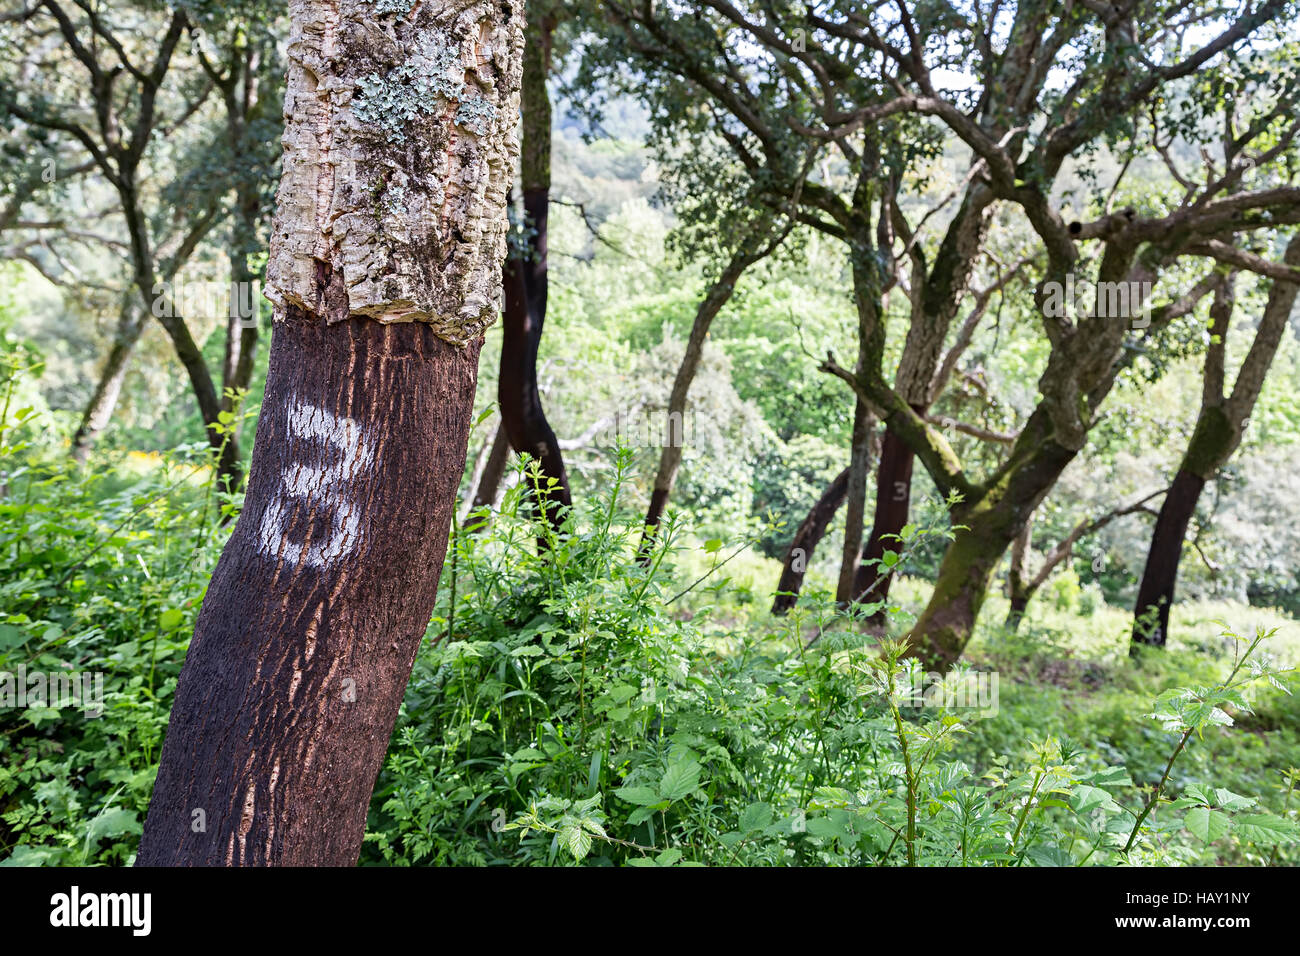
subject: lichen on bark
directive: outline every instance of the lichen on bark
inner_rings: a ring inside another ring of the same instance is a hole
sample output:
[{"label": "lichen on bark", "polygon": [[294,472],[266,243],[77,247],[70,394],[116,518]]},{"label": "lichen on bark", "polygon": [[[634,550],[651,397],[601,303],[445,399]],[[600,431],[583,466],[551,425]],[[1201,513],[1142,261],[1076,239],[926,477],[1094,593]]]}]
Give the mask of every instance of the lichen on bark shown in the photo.
[{"label": "lichen on bark", "polygon": [[518,152],[517,123],[522,35],[522,6],[516,3],[421,2],[404,11],[387,3],[381,12],[373,0],[291,0],[292,28],[285,107],[284,159],[266,291],[281,318],[290,305],[331,323],[359,315],[383,322],[426,322],[443,339],[460,346],[482,334],[498,312],[507,227],[505,193]]}]

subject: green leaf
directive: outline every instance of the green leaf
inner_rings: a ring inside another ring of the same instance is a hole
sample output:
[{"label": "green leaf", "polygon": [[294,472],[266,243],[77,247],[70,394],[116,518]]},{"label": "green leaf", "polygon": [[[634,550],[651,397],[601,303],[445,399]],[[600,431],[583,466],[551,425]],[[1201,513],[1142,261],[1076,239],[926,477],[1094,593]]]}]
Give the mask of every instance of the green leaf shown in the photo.
[{"label": "green leaf", "polygon": [[659,784],[659,795],[661,799],[673,801],[679,800],[693,792],[698,788],[701,769],[699,764],[692,760],[687,760],[670,765]]},{"label": "green leaf", "polygon": [[1075,865],[1071,855],[1058,847],[1050,846],[1033,846],[1027,852],[1027,857],[1040,867],[1070,867]]},{"label": "green leaf", "polygon": [[1071,803],[1076,814],[1082,815],[1099,808],[1112,812],[1117,812],[1121,809],[1108,792],[1100,788],[1087,785],[1077,786],[1071,796]]},{"label": "green leaf", "polygon": [[661,798],[656,790],[645,786],[625,786],[615,790],[615,795],[628,802],[640,806],[651,806],[659,802]]},{"label": "green leaf", "polygon": [[1300,841],[1300,829],[1294,822],[1268,814],[1246,814],[1235,817],[1233,821],[1235,830],[1243,840],[1264,844],[1294,843]]},{"label": "green leaf", "polygon": [[757,802],[749,805],[741,813],[739,823],[739,829],[743,832],[747,833],[765,828],[772,822],[772,809],[769,803],[763,802]]},{"label": "green leaf", "polygon": [[616,704],[620,704],[629,700],[637,694],[638,690],[636,687],[626,684],[619,684],[609,690],[608,694]]},{"label": "green leaf", "polygon": [[0,624],[0,651],[6,651],[19,647],[28,640],[29,634],[21,628],[8,624]]},{"label": "green leaf", "polygon": [[137,834],[141,833],[142,828],[136,812],[122,808],[116,808],[99,814],[91,822],[88,828],[88,837],[93,842],[105,837],[112,837],[127,834]]},{"label": "green leaf", "polygon": [[809,818],[806,822],[806,830],[812,836],[824,839],[838,839],[847,840],[849,836],[846,826],[848,816],[842,812],[838,815],[833,815]]},{"label": "green leaf", "polygon": [[590,851],[592,844],[592,836],[579,825],[568,825],[561,828],[559,835],[559,842],[578,860],[582,860]]},{"label": "green leaf", "polygon": [[1214,791],[1216,799],[1216,804],[1224,810],[1233,811],[1245,809],[1253,806],[1258,802],[1253,798],[1242,796],[1222,788],[1218,788]]},{"label": "green leaf", "polygon": [[1232,825],[1231,819],[1224,813],[1203,807],[1197,807],[1189,810],[1184,819],[1184,823],[1189,832],[1204,842],[1209,843],[1216,841],[1228,833]]}]

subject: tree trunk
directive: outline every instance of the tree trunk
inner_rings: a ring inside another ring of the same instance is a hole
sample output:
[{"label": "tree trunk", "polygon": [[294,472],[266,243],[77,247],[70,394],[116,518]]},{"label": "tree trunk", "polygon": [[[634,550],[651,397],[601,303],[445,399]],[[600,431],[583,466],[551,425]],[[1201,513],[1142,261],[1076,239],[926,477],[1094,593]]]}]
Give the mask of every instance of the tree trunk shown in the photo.
[{"label": "tree trunk", "polygon": [[536,458],[542,477],[542,486],[536,489],[536,503],[553,527],[558,529],[573,499],[559,443],[542,407],[537,380],[537,360],[547,307],[548,285],[548,237],[551,137],[551,107],[547,87],[554,20],[529,8],[521,87],[522,113],[521,173],[527,242],[526,255],[509,257],[505,267],[505,304],[498,394],[505,431],[515,452]]},{"label": "tree trunk", "polygon": [[1007,584],[1009,603],[1008,613],[1004,626],[1010,633],[1017,633],[1033,591],[1031,580],[1026,571],[1026,559],[1031,542],[1032,516],[1025,521],[1020,533],[1016,537],[1012,545]]},{"label": "tree trunk", "polygon": [[796,532],[784,559],[782,572],[777,586],[772,608],[773,615],[782,615],[788,612],[796,603],[808,565],[833,516],[846,498],[851,468],[845,468],[833,480],[810,510]]},{"label": "tree trunk", "polygon": [[644,524],[646,529],[639,548],[642,561],[648,561],[658,527],[662,519],[682,458],[685,439],[683,428],[691,385],[698,371],[713,321],[734,294],[737,283],[748,268],[771,253],[790,229],[774,233],[764,220],[746,234],[717,278],[712,282],[698,306],[684,354],[675,376],[668,403],[665,438]]},{"label": "tree trunk", "polygon": [[[1170,609],[1174,600],[1177,575],[1185,534],[1203,487],[1230,458],[1236,450],[1287,327],[1300,287],[1300,282],[1274,281],[1250,347],[1242,362],[1230,394],[1225,397],[1226,346],[1234,302],[1232,273],[1217,287],[1210,311],[1210,342],[1206,350],[1201,407],[1189,445],[1157,519],[1135,606],[1131,651],[1136,654],[1138,644],[1162,646],[1167,642]],[[1285,252],[1283,261],[1294,269],[1300,266],[1300,236],[1293,236]]]},{"label": "tree trunk", "polygon": [[250,474],[247,502],[209,586],[177,692],[139,861],[144,865],[352,864],[359,853],[371,788],[381,765],[411,666],[430,619],[465,453],[476,378],[478,345],[459,349],[441,340],[423,323],[383,324],[359,317],[330,326],[293,308],[274,330],[266,397]]},{"label": "tree trunk", "polygon": [[1170,609],[1173,603],[1176,580],[1186,531],[1206,481],[1188,470],[1179,469],[1160,510],[1153,533],[1148,556],[1135,605],[1135,620],[1132,643],[1163,646],[1167,640]]},{"label": "tree trunk", "polygon": [[953,510],[952,523],[961,526],[945,551],[931,597],[909,635],[910,651],[930,669],[943,672],[958,660],[970,637],[999,562],[1077,451],[1055,441],[1047,414],[1041,408],[1030,416],[1007,462],[987,484]]},{"label": "tree trunk", "polygon": [[494,319],[505,240],[505,200],[514,147],[521,36],[520,7],[462,0],[427,2],[384,22],[396,42],[374,43],[376,13],[368,0],[292,0],[284,157],[268,270],[268,296],[276,306],[265,402],[250,470],[247,501],[206,594],[179,683],[137,861],[144,865],[348,865],[358,858],[373,783],[384,756],[413,662],[430,619],[465,460],[482,330]]},{"label": "tree trunk", "polygon": [[516,453],[529,455],[536,460],[541,476],[537,505],[545,510],[546,517],[557,530],[564,518],[562,511],[572,504],[567,474],[557,438],[544,413],[537,382],[536,361],[541,337],[543,313],[534,313],[525,290],[524,269],[518,259],[509,258],[504,269],[505,305],[503,312],[503,338],[498,390],[503,429]]},{"label": "tree trunk", "polygon": [[110,420],[119,398],[126,374],[130,356],[143,330],[143,314],[132,298],[123,303],[113,343],[100,374],[97,384],[72,440],[71,453],[76,461],[84,463],[93,445]]},{"label": "tree trunk", "polygon": [[[857,568],[853,588],[853,600],[886,601],[893,576],[877,564],[886,550],[898,550],[898,540],[886,536],[899,534],[908,521],[910,513],[910,495],[914,456],[910,447],[891,429],[887,428],[882,443],[876,483],[876,505],[871,534],[862,555],[862,562]],[[883,608],[872,616],[872,623],[884,623],[885,613]],[[923,408],[914,406],[920,414]]]},{"label": "tree trunk", "polygon": [[[992,196],[983,184],[973,182],[948,228],[933,265],[927,272],[924,257],[914,250],[911,320],[895,376],[895,388],[918,415],[924,416],[946,383],[947,373],[940,374],[945,340],[984,241]],[[873,524],[853,586],[853,600],[886,601],[894,575],[878,564],[886,550],[898,550],[897,536],[909,521],[911,484],[915,456],[912,449],[893,428],[886,427],[876,479],[876,502]],[[948,366],[948,373],[969,343],[960,333]],[[894,223],[909,242],[914,238],[895,206]],[[882,608],[869,619],[877,626],[885,623],[886,611]]]},{"label": "tree trunk", "polygon": [[1005,624],[1005,628],[1012,633],[1017,633],[1025,615],[1030,597],[1028,593],[1016,593],[1010,598],[1009,609]]},{"label": "tree trunk", "polygon": [[841,562],[835,598],[839,604],[846,605],[853,600],[857,563],[861,552],[864,523],[866,488],[870,467],[870,446],[876,420],[860,397],[856,402],[851,441],[851,453],[848,479],[846,489],[845,530]]}]

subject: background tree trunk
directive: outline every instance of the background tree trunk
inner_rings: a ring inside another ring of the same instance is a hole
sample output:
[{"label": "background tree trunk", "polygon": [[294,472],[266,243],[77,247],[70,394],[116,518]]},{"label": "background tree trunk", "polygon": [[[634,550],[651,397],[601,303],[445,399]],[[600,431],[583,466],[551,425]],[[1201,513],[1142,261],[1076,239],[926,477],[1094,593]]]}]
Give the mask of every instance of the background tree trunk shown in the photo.
[{"label": "background tree trunk", "polygon": [[[871,533],[862,555],[862,563],[856,568],[852,599],[859,600],[870,591],[869,601],[886,601],[893,574],[882,572],[879,565],[871,562],[878,561],[886,550],[898,550],[898,541],[888,536],[899,534],[908,521],[910,513],[910,495],[914,456],[909,446],[892,430],[886,428],[882,444],[876,484],[877,497]],[[883,608],[871,617],[872,623],[884,623],[885,615]],[[924,410],[917,407],[918,414]]]},{"label": "background tree trunk", "polygon": [[1205,479],[1181,468],[1176,475],[1157,518],[1135,605],[1135,618],[1133,642],[1163,646],[1167,640],[1170,608],[1173,602],[1178,568],[1187,528],[1205,484]]},{"label": "background tree trunk", "polygon": [[504,268],[505,302],[498,395],[505,432],[514,451],[535,458],[542,476],[542,487],[538,489],[537,503],[555,529],[563,522],[563,511],[572,505],[569,482],[558,440],[544,412],[537,381],[537,360],[547,307],[548,285],[548,237],[551,143],[551,107],[547,86],[554,19],[529,6],[521,88],[522,114],[521,172],[526,241],[524,254],[510,256]]},{"label": "background tree trunk", "polygon": [[[496,314],[506,230],[505,201],[516,150],[514,133],[522,36],[519,7],[461,0],[430,1],[384,23],[396,42],[374,43],[375,12],[368,0],[292,0],[284,156],[268,273],[268,295],[277,307],[265,396],[244,509],[214,573],[181,674],[137,862],[144,865],[353,864],[359,852],[371,793],[435,599],[464,463],[482,333]],[[396,180],[401,202],[384,200]]]},{"label": "background tree trunk", "polygon": [[93,445],[108,424],[116,407],[125,378],[131,354],[143,331],[144,314],[133,296],[127,296],[122,305],[113,343],[107,356],[94,391],[87,405],[71,443],[71,452],[75,460],[85,463]]},{"label": "background tree trunk", "polygon": [[784,559],[782,572],[778,582],[771,612],[778,616],[786,613],[796,604],[808,564],[834,515],[844,501],[847,493],[851,469],[845,468],[835,477],[812,507],[796,532]]},{"label": "background tree trunk", "polygon": [[861,548],[864,525],[866,488],[870,469],[870,453],[871,437],[877,421],[860,397],[856,402],[852,434],[849,473],[846,489],[845,530],[841,563],[836,592],[836,600],[843,606],[854,599],[854,585]]},{"label": "background tree trunk", "polygon": [[[895,377],[895,388],[919,415],[925,416],[965,348],[983,309],[978,306],[948,357],[943,355],[943,346],[982,247],[987,229],[991,195],[983,183],[971,185],[941,244],[932,267],[927,270],[924,254],[913,244],[911,320]],[[854,601],[869,593],[869,601],[886,601],[894,574],[882,571],[878,562],[886,550],[898,550],[896,537],[909,520],[914,452],[894,428],[886,427],[876,478],[876,501],[873,523],[852,588]],[[889,202],[892,226],[911,246],[914,236],[890,194]],[[870,617],[875,626],[883,626],[887,614],[883,608]]]},{"label": "background tree trunk", "polygon": [[[1251,345],[1237,373],[1231,393],[1225,397],[1226,346],[1234,304],[1233,277],[1231,273],[1218,285],[1210,311],[1210,339],[1205,358],[1201,407],[1189,445],[1157,519],[1135,606],[1131,650],[1142,644],[1162,646],[1167,642],[1170,610],[1174,601],[1177,576],[1185,534],[1204,486],[1235,453],[1288,324],[1300,287],[1299,283],[1274,280]],[[1291,239],[1283,257],[1286,265],[1300,268],[1300,235]]]},{"label": "background tree trunk", "polygon": [[675,376],[667,409],[665,437],[644,524],[646,528],[639,550],[642,561],[648,560],[656,533],[663,516],[683,456],[685,416],[687,412],[689,391],[698,370],[713,321],[734,294],[737,283],[748,268],[771,253],[788,233],[789,229],[774,233],[765,220],[750,229],[716,279],[710,285],[697,309],[684,353]]},{"label": "background tree trunk", "polygon": [[959,658],[971,636],[993,574],[1007,550],[1022,532],[1025,524],[1077,452],[1056,441],[1047,414],[1039,409],[1028,420],[1007,462],[988,484],[971,490],[973,494],[951,511],[953,525],[963,525],[946,549],[930,598],[910,633],[911,654],[921,659],[928,669],[944,672]]},{"label": "background tree trunk", "polygon": [[1025,520],[1024,526],[1012,545],[1008,574],[1007,585],[1009,608],[1004,627],[1013,634],[1018,631],[1032,594],[1031,580],[1026,571],[1026,560],[1031,541],[1033,525],[1033,515]]}]

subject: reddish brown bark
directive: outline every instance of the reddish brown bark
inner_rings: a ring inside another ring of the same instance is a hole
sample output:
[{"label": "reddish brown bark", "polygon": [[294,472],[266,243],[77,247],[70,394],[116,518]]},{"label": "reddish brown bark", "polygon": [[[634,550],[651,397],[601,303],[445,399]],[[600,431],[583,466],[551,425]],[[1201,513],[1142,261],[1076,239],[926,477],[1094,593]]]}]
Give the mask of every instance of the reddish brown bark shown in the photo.
[{"label": "reddish brown bark", "polygon": [[547,308],[548,286],[548,238],[551,136],[551,106],[546,85],[550,69],[551,40],[556,24],[555,19],[529,8],[521,85],[522,128],[521,170],[524,217],[528,228],[525,254],[509,256],[504,271],[503,337],[498,392],[504,427],[513,451],[536,458],[543,479],[534,498],[553,527],[558,529],[571,502],[569,482],[558,441],[544,411],[537,382],[537,359]]},{"label": "reddish brown bark", "polygon": [[353,865],[359,853],[371,789],[383,759],[414,658],[432,613],[457,487],[463,469],[481,340],[461,349],[443,342],[424,323],[382,324],[360,317],[329,325],[293,310],[274,330],[265,405],[250,469],[248,501],[209,586],[177,692],[138,862],[143,865]]},{"label": "reddish brown bark", "polygon": [[1163,646],[1167,640],[1170,609],[1173,601],[1184,538],[1206,480],[1184,468],[1177,473],[1161,507],[1153,533],[1148,557],[1135,605],[1137,616],[1133,633],[1133,643]]},{"label": "reddish brown bark", "polygon": [[[887,601],[892,574],[882,572],[878,563],[886,550],[898,551],[898,541],[891,536],[899,534],[909,520],[911,481],[915,454],[893,429],[886,428],[882,444],[876,484],[876,503],[872,529],[854,579],[853,600],[859,600],[869,593],[867,601]],[[873,623],[883,622],[885,615],[883,609],[871,617]],[[923,409],[913,405],[920,414]]]},{"label": "reddish brown bark", "polygon": [[845,468],[833,480],[810,510],[796,532],[784,559],[782,573],[778,582],[772,608],[773,615],[783,615],[796,604],[807,566],[835,513],[843,503],[847,493],[851,469]]}]

